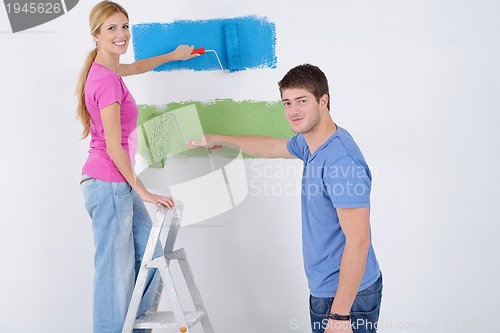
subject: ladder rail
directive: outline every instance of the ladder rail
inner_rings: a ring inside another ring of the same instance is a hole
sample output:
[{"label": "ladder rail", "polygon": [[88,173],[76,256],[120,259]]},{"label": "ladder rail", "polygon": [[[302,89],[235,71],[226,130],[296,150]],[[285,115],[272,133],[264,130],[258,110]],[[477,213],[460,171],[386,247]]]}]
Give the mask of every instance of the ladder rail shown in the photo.
[{"label": "ladder rail", "polygon": [[[164,255],[168,258],[168,254],[173,251],[180,226],[180,222],[182,215],[183,207],[183,203],[179,201],[180,202],[176,202],[176,207],[172,214],[173,214],[164,247]],[[155,312],[157,311],[160,303],[161,302],[162,292],[164,288],[164,283],[162,278],[159,283],[158,288],[155,294],[154,300],[150,311]],[[162,219],[162,224],[161,228],[163,227],[163,223],[165,216],[160,218]],[[170,260],[167,260],[167,265],[170,265]]]},{"label": "ladder rail", "polygon": [[179,255],[183,259],[178,259],[179,265],[185,280],[196,310],[199,311],[204,312],[200,319],[202,325],[204,329],[205,333],[214,333],[213,328],[209,317],[207,313],[202,299],[201,294],[194,280],[194,276],[187,260],[186,254],[183,248],[174,252]]},{"label": "ladder rail", "polygon": [[[132,332],[133,328],[138,312],[144,291],[149,271],[145,268],[148,263],[153,260],[154,252],[158,242],[166,215],[173,214],[165,209],[158,209],[151,230],[144,254],[142,259],[141,264],[134,288],[125,320],[122,332]],[[158,296],[158,290],[155,296],[155,301]]]},{"label": "ladder rail", "polygon": [[[194,276],[189,265],[184,249],[174,250],[176,240],[180,226],[183,209],[183,202],[177,201],[173,210],[168,210],[164,207],[158,209],[151,231],[129,306],[122,333],[131,333],[134,328],[146,329],[146,332],[152,332],[152,328],[164,328],[174,325],[178,327],[180,331],[189,333],[191,327],[200,322],[205,333],[213,333],[214,331],[199,291],[194,281]],[[169,268],[171,260],[177,260],[180,267],[196,311],[192,312],[184,312]],[[161,278],[151,307],[144,316],[137,318],[148,275],[149,269],[157,269]],[[161,230],[165,227],[164,222],[169,217],[170,222],[167,236],[163,250],[163,256],[153,258],[158,242],[162,243],[160,239]],[[166,292],[172,311],[168,312],[160,312],[158,309],[163,290]]]}]

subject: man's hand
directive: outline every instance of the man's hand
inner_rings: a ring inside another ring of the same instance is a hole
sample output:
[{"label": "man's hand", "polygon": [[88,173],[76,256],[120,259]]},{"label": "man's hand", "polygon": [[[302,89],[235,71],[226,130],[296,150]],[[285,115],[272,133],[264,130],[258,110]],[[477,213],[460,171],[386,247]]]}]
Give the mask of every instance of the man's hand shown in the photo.
[{"label": "man's hand", "polygon": [[213,149],[218,149],[222,148],[222,145],[218,144],[216,144],[216,135],[210,134],[205,134],[203,137],[198,140],[193,140],[189,141],[189,145],[192,147],[199,147],[204,149],[208,149],[209,152]]}]

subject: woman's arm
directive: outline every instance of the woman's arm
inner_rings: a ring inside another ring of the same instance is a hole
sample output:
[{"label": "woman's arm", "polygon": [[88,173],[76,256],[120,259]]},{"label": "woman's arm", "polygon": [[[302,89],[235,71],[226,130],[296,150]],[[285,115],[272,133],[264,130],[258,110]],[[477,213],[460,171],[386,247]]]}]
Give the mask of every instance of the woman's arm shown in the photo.
[{"label": "woman's arm", "polygon": [[119,75],[123,77],[123,76],[127,76],[139,74],[147,72],[160,65],[167,62],[181,60],[187,60],[199,56],[199,54],[191,54],[195,46],[179,45],[174,51],[159,56],[143,59],[135,62],[131,64],[120,64],[119,69]]},{"label": "woman's arm", "polygon": [[140,197],[144,201],[152,203],[159,207],[160,203],[171,209],[174,205],[172,197],[165,197],[150,193],[144,186],[133,170],[130,160],[121,144],[122,137],[120,117],[120,104],[116,102],[100,110],[103,125],[107,151],[111,159],[129,184]]}]

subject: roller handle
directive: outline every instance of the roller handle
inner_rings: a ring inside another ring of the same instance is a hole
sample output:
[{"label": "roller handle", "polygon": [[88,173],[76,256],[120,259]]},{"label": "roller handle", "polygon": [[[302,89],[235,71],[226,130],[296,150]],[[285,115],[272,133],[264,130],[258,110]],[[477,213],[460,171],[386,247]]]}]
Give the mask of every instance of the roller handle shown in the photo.
[{"label": "roller handle", "polygon": [[198,54],[203,55],[205,52],[205,48],[201,47],[201,48],[194,49],[191,53],[192,54]]}]

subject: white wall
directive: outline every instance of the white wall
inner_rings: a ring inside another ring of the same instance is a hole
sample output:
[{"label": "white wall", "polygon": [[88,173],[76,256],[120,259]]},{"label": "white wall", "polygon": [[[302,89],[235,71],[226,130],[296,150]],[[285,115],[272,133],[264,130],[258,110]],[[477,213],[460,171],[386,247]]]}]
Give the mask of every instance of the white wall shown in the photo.
[{"label": "white wall", "polygon": [[[152,73],[125,79],[139,104],[163,104],[176,101],[223,98],[276,101],[279,97],[276,83],[290,67],[306,61],[320,66],[331,80],[334,120],[355,136],[374,172],[372,199],[372,222],[374,245],[384,273],[385,284],[380,332],[450,332],[491,331],[488,313],[497,308],[499,234],[499,138],[500,39],[499,2],[482,0],[275,1],[254,0],[237,3],[229,1],[121,1],[130,12],[132,23],[256,15],[266,16],[277,25],[278,69],[225,74],[217,72],[192,72]],[[87,24],[88,14],[94,2],[81,1],[71,12],[53,21],[23,33],[11,34],[5,11],[0,9],[0,74],[3,126],[0,136],[3,143],[0,239],[2,273],[0,277],[0,332],[90,332],[93,246],[90,221],[84,209],[78,185],[80,170],[85,160],[88,140],[79,141],[80,126],[75,117],[74,81],[85,56],[92,46]],[[301,261],[299,195],[258,195],[253,189],[243,204],[216,218],[182,230],[178,245],[185,247],[217,332],[295,331],[291,324],[308,323],[307,289]],[[249,181],[280,187],[300,181],[293,173],[285,178],[258,175],[284,167],[301,169],[297,161],[246,160]],[[131,48],[123,61],[133,60]]]}]

